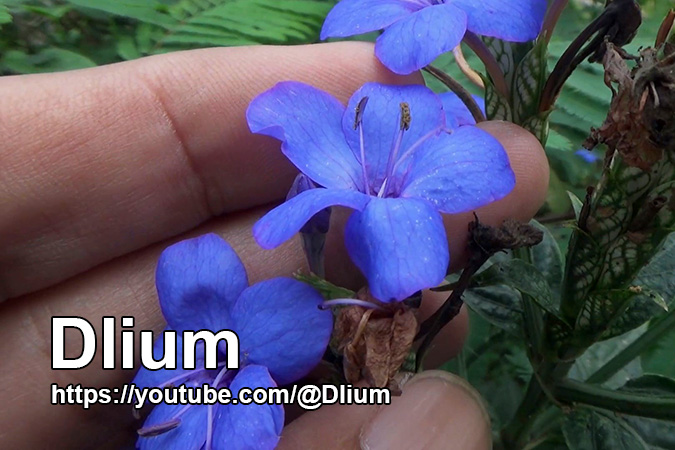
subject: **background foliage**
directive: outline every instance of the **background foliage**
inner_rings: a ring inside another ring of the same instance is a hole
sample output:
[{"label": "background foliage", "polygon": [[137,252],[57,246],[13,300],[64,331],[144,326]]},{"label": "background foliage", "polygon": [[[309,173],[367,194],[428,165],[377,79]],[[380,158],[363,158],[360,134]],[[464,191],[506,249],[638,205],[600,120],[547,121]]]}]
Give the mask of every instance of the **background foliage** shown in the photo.
[{"label": "background foliage", "polygon": [[[161,53],[205,47],[259,44],[297,44],[317,42],[323,19],[337,0],[0,0],[0,75],[52,72],[113,63]],[[584,63],[568,82],[551,117],[551,132],[546,151],[553,170],[548,199],[538,218],[549,224],[546,240],[535,254],[535,266],[562,268],[563,257],[570,232],[564,220],[572,211],[568,190],[583,198],[586,186],[594,184],[601,170],[601,162],[590,163],[576,154],[591,127],[602,125],[608,109],[611,93],[604,83],[601,65]],[[518,322],[522,317],[518,291],[504,286],[471,289],[464,299],[473,308],[471,334],[462,354],[445,367],[468,379],[487,399],[495,430],[500,429],[515,413],[532,373]],[[593,411],[577,410],[560,430],[560,416],[551,415],[541,426],[552,429],[535,448],[606,448],[675,449],[675,427],[664,422],[627,417],[618,421]],[[671,331],[604,382],[606,386],[616,388],[647,373],[675,377],[673,358],[675,331]],[[603,9],[604,1],[577,0],[571,2],[559,23],[549,49],[549,62],[551,69],[570,41]],[[582,380],[592,375],[658,322],[652,319],[651,324],[594,345],[573,367],[570,376]],[[672,303],[675,298],[675,239],[672,234],[664,249],[639,275],[639,282]],[[671,0],[643,0],[642,5],[645,19],[639,35],[627,49],[632,52],[652,44],[658,25],[672,4]],[[460,73],[451,54],[440,58],[435,64],[460,80],[476,94],[481,92]],[[587,447],[584,433],[589,429],[601,430],[605,439],[595,447]],[[465,54],[471,66],[480,70],[479,62],[466,47]],[[628,446],[616,447],[612,439],[628,439]],[[546,274],[552,286],[561,273]],[[443,90],[434,80],[429,80],[430,87]],[[374,34],[363,37],[373,41]]]}]

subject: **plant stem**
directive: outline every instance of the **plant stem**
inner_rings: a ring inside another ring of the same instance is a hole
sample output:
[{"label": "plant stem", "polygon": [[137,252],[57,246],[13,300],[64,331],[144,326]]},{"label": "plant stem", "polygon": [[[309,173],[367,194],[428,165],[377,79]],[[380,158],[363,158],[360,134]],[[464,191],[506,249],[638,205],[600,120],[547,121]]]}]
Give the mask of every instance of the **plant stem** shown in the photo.
[{"label": "plant stem", "polygon": [[554,0],[553,2],[547,11],[542,27],[540,34],[540,39],[545,39],[547,43],[550,42],[553,32],[558,22],[563,11],[569,3],[569,0]]},{"label": "plant stem", "polygon": [[464,37],[464,41],[481,60],[485,66],[487,72],[491,78],[497,91],[506,99],[510,99],[510,90],[505,75],[496,59],[482,40],[478,36],[471,32],[467,31]]},{"label": "plant stem", "polygon": [[502,430],[502,440],[505,448],[509,449],[520,450],[528,443],[534,427],[537,423],[537,418],[543,414],[547,414],[552,404],[549,398],[550,392],[549,388],[544,389],[540,383],[540,379],[548,382],[554,382],[565,377],[573,363],[562,363],[558,364],[544,361],[539,366],[534,368],[538,373],[533,374],[531,378],[524,398],[510,423]]},{"label": "plant stem", "polygon": [[565,378],[554,385],[552,391],[556,398],[566,403],[579,403],[612,411],[636,416],[675,421],[675,397],[658,397],[612,390]]},{"label": "plant stem", "polygon": [[484,114],[470,93],[457,81],[441,70],[433,66],[429,65],[423,69],[436,78],[446,86],[454,93],[458,96],[467,107],[478,124],[487,120]]},{"label": "plant stem", "polygon": [[514,416],[510,422],[502,431],[501,435],[503,444],[506,449],[518,449],[522,448],[522,442],[526,440],[530,433],[531,429],[534,424],[536,416],[542,412],[547,404],[547,398],[542,389],[537,378],[533,375],[530,380],[525,395]]},{"label": "plant stem", "polygon": [[664,333],[675,327],[675,308],[665,315],[657,318],[653,320],[647,331],[616,355],[606,364],[588,378],[586,382],[592,384],[601,384],[608,380],[615,374],[660,339]]}]

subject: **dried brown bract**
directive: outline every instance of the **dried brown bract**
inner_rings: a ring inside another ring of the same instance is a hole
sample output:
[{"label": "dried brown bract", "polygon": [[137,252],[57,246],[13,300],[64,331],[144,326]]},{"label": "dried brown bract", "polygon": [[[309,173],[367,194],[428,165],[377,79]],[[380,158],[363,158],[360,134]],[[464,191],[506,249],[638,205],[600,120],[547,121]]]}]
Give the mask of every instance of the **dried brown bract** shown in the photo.
[{"label": "dried brown bract", "polygon": [[[372,387],[391,387],[395,390],[398,383],[394,382],[394,378],[411,350],[414,338],[417,332],[418,323],[413,310],[402,304],[395,304],[382,309],[368,309],[358,306],[348,306],[340,310],[335,324],[335,336],[339,353],[343,355],[343,365],[345,377],[349,383],[355,383],[364,378]],[[365,289],[359,292],[358,297],[363,300],[372,300]]]},{"label": "dried brown bract", "polygon": [[496,253],[503,250],[511,250],[524,247],[530,247],[536,245],[542,241],[543,237],[543,232],[531,225],[511,219],[506,219],[500,227],[493,227],[481,224],[477,219],[469,224],[469,231],[470,237],[469,244],[471,252],[481,251],[489,255]]},{"label": "dried brown bract", "polygon": [[[603,62],[605,69],[605,81],[612,89],[614,95],[608,116],[604,124],[598,129],[593,129],[584,146],[590,149],[601,143],[607,144],[609,157],[617,150],[628,165],[649,171],[654,163],[662,158],[664,149],[675,140],[675,123],[671,114],[675,107],[675,57],[671,56],[658,60],[658,49],[649,48],[641,51],[637,67],[631,71],[626,62],[623,53],[609,43]],[[616,91],[612,84],[618,85]]]}]

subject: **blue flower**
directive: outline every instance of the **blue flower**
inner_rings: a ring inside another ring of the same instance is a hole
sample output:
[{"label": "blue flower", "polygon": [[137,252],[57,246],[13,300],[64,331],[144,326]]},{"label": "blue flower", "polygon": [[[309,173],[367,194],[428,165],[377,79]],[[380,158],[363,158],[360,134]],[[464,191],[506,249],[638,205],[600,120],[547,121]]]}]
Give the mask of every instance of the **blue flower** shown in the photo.
[{"label": "blue flower", "polygon": [[541,28],[547,6],[547,0],[341,0],[328,14],[321,33],[321,39],[332,37],[345,37],[383,29],[384,33],[376,41],[375,53],[382,63],[396,73],[407,74],[426,66],[442,53],[452,50],[461,42],[467,30],[478,34],[515,42],[523,42],[535,39]]},{"label": "blue flower", "polygon": [[[472,114],[460,98],[452,92],[447,92],[445,93],[439,94],[446,116],[446,125],[451,129],[466,125],[475,125],[476,122]],[[479,96],[473,95],[473,98],[483,113],[485,115],[485,102],[483,98]]]},{"label": "blue flower", "polygon": [[575,155],[581,158],[586,162],[590,164],[592,164],[596,162],[601,159],[600,157],[593,152],[586,149],[582,149],[575,151]]},{"label": "blue flower", "polygon": [[385,302],[402,300],[419,290],[439,284],[445,276],[449,262],[447,239],[440,213],[456,213],[468,211],[504,197],[514,188],[515,179],[503,147],[489,134],[475,127],[463,126],[449,132],[442,104],[438,96],[424,86],[387,86],[375,83],[366,84],[352,96],[347,107],[325,92],[299,82],[283,82],[254,99],[246,114],[251,131],[275,137],[282,141],[282,150],[295,166],[321,187],[303,192],[271,211],[254,225],[253,235],[263,248],[274,248],[293,236],[314,214],[331,205],[345,206],[355,210],[346,224],[345,243],[351,258],[368,279],[370,290],[374,297]]},{"label": "blue flower", "polygon": [[[156,281],[160,304],[168,329],[178,331],[207,329],[215,332],[225,329],[233,330],[239,336],[240,350],[239,370],[226,370],[225,357],[219,346],[218,370],[205,370],[203,362],[203,346],[198,355],[197,370],[182,369],[182,340],[178,342],[178,369],[152,371],[142,367],[133,382],[140,388],[174,386],[200,387],[205,383],[215,388],[229,387],[234,399],[241,388],[266,388],[295,381],[304,376],[319,363],[327,346],[332,330],[333,317],[330,311],[322,311],[317,307],[323,300],[319,293],[307,285],[289,278],[277,278],[261,282],[249,287],[245,268],[233,249],[218,236],[211,234],[176,243],[163,252],[157,268]],[[196,450],[203,449],[272,449],[277,445],[284,421],[284,411],[281,405],[230,404],[200,405],[170,405],[162,402],[153,409],[139,433],[138,448],[143,450],[160,449]],[[155,359],[162,359],[164,343],[160,338],[154,347]]]}]

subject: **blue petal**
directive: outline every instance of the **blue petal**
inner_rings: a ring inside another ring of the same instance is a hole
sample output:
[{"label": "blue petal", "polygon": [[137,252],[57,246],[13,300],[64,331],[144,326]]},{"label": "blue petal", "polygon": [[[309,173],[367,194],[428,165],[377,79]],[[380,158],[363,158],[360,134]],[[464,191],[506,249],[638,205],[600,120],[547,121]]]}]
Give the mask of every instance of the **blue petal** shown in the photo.
[{"label": "blue petal", "polygon": [[[475,125],[476,122],[472,114],[460,98],[454,92],[449,92],[438,95],[441,99],[446,116],[446,122],[449,129],[453,129],[465,125]],[[485,114],[485,103],[483,98],[479,96],[474,95],[472,96],[484,114]]]},{"label": "blue petal", "polygon": [[329,37],[343,37],[361,34],[372,31],[382,29],[420,9],[424,6],[418,3],[402,0],[342,0],[328,13],[321,32],[321,39],[323,40]]},{"label": "blue petal", "polygon": [[375,52],[377,56],[384,65],[397,74],[408,74],[420,69],[431,63],[440,55],[455,48],[461,41],[466,31],[467,21],[466,13],[455,6],[454,2],[427,7],[414,13],[408,17],[394,23],[386,29],[376,42]]},{"label": "blue petal", "polygon": [[[281,405],[268,404],[258,405],[252,403],[247,405],[240,404],[217,405],[214,423],[214,432],[212,444],[214,450],[272,450],[278,445],[284,422],[284,411]],[[237,397],[241,388],[268,388],[276,386],[265,366],[247,366],[239,372],[230,386],[233,397]]]},{"label": "blue petal", "polygon": [[439,97],[426,87],[417,85],[399,86],[390,86],[377,83],[367,83],[352,95],[342,122],[344,133],[351,147],[360,158],[360,141],[359,132],[353,129],[357,106],[363,97],[368,97],[368,101],[362,113],[366,165],[372,193],[376,194],[385,176],[388,159],[392,149],[396,135],[400,128],[401,102],[409,103],[411,118],[410,128],[404,132],[399,156],[409,147],[421,138],[434,130],[440,130],[445,127],[445,118]]},{"label": "blue petal", "polygon": [[514,42],[524,42],[533,40],[539,35],[547,7],[547,0],[452,0],[453,4],[465,11],[468,17],[468,23],[467,28],[474,33],[486,36],[494,37]]},{"label": "blue petal", "polygon": [[248,285],[247,276],[243,264],[233,249],[225,240],[214,234],[209,234],[182,241],[167,248],[160,257],[156,274],[156,282],[161,308],[169,327],[178,331],[207,329],[217,331],[228,328],[228,316],[227,309],[235,302],[239,295]]},{"label": "blue petal", "polygon": [[328,344],[333,326],[333,316],[331,311],[318,309],[323,300],[319,293],[307,284],[288,278],[277,278],[261,282],[245,290],[232,311],[232,315],[240,341],[240,349],[242,361],[266,366],[275,380],[281,385],[290,383],[303,377],[319,363]]},{"label": "blue petal", "polygon": [[[207,407],[203,405],[193,405],[180,415],[180,423],[177,427],[156,436],[140,437],[137,442],[137,448],[141,450],[200,450],[205,443],[207,430]],[[148,427],[165,423],[169,421],[179,413],[187,405],[168,405],[163,403],[155,406],[145,422],[144,427]]]},{"label": "blue petal", "polygon": [[446,274],[449,262],[449,253],[446,235],[441,216],[432,205],[423,200],[386,198],[372,200],[362,212],[355,212],[347,222],[345,242],[351,258],[366,276],[372,294],[381,301],[388,302],[405,299],[419,290],[436,286],[442,281]]},{"label": "blue petal", "polygon": [[353,154],[346,143],[341,130],[341,121],[344,110],[344,106],[332,96],[318,89],[299,82],[282,82],[255,98],[248,107],[247,114],[248,123],[252,132],[271,136],[282,141],[281,150],[298,169],[320,185],[329,188],[356,189],[360,186],[361,170]]},{"label": "blue petal", "polygon": [[439,211],[446,213],[457,213],[471,210],[505,197],[515,187],[515,176],[510,166],[508,156],[500,143],[488,133],[475,127],[465,126],[431,139],[416,153],[400,196],[410,198],[416,197],[426,199],[435,205]]},{"label": "blue petal", "polygon": [[[192,372],[187,370],[183,369],[183,359],[182,338],[178,336],[176,349],[177,351],[177,366],[175,370],[149,370],[142,366],[137,373],[133,381],[134,384],[141,389],[146,388],[156,387],[175,377]],[[153,343],[153,355],[155,360],[161,360],[164,354],[164,343],[163,334]]]},{"label": "blue petal", "polygon": [[328,189],[318,188],[303,192],[270,211],[253,226],[253,235],[260,246],[266,249],[271,249],[277,247],[290,238],[302,228],[305,223],[317,213],[332,205],[339,205],[359,210],[363,209],[368,201],[369,197],[359,192],[346,190]]},{"label": "blue petal", "polygon": [[[185,370],[183,367],[183,341],[179,333],[177,337],[176,350],[176,369],[168,369],[150,370],[142,366],[141,367],[132,382],[140,389],[156,387],[166,384],[169,380],[174,380],[178,377],[185,375],[185,377],[170,384],[177,386],[177,385],[186,384],[191,386],[198,385],[213,379],[218,371],[211,371],[203,370],[204,348],[201,341],[198,344],[196,352],[197,360],[195,370]],[[155,360],[159,360],[163,359],[164,353],[164,339],[161,337],[155,340],[153,347],[153,355]]]}]

